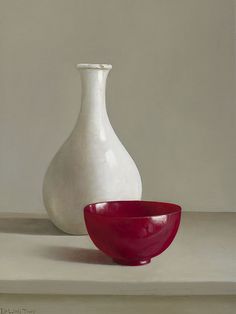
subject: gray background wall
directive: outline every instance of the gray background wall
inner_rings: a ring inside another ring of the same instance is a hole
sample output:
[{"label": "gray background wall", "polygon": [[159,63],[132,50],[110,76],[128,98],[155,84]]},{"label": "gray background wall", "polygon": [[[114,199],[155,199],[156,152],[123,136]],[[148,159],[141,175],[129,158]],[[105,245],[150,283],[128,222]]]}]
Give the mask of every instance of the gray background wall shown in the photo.
[{"label": "gray background wall", "polygon": [[75,63],[113,63],[113,68],[108,82],[107,105],[110,119],[118,135],[139,166],[143,181],[143,198],[181,203],[185,210],[215,210],[236,211],[236,131],[234,43],[234,21],[233,0],[83,0],[0,0],[0,207],[0,211],[44,211],[41,194],[42,181],[47,165],[74,125],[80,106],[80,81]]}]

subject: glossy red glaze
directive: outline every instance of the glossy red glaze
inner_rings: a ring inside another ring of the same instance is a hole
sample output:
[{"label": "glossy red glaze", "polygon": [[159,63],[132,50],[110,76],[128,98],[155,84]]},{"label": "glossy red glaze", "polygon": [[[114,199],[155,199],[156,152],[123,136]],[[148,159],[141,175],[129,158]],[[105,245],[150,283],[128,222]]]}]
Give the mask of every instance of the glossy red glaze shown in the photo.
[{"label": "glossy red glaze", "polygon": [[106,254],[112,257],[115,262],[124,265],[143,265],[149,263],[152,257],[156,256],[166,250],[173,240],[177,232],[180,223],[181,213],[181,207],[175,204],[149,201],[112,201],[87,205],[84,209],[84,214],[86,226],[89,234],[95,245]]}]

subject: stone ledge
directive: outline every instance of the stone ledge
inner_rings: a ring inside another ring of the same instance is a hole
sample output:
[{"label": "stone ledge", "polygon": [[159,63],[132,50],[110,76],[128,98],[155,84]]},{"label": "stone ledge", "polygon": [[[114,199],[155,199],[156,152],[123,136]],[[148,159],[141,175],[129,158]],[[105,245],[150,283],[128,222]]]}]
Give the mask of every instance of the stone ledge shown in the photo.
[{"label": "stone ledge", "polygon": [[236,295],[236,270],[235,266],[236,256],[235,244],[236,234],[236,213],[216,213],[184,212],[180,229],[176,238],[170,248],[158,257],[154,258],[149,265],[138,267],[126,267],[113,264],[109,258],[95,248],[87,236],[70,236],[62,233],[52,226],[45,217],[8,215],[0,215],[0,245],[1,249],[0,262],[0,293],[41,294],[86,295],[158,295],[162,296],[195,295]]}]

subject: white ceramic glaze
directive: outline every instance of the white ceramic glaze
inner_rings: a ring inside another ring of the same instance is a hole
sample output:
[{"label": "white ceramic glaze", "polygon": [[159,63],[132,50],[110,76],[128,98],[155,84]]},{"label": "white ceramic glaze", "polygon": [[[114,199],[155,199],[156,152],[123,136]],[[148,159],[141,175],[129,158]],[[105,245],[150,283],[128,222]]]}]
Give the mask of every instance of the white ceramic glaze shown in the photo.
[{"label": "white ceramic glaze", "polygon": [[141,199],[142,189],[141,179],[137,168],[134,162],[121,143],[115,133],[111,125],[106,111],[105,94],[106,80],[109,72],[112,66],[105,64],[78,64],[78,68],[81,75],[82,87],[82,100],[80,113],[74,129],[70,136],[55,156],[50,165],[45,176],[43,188],[43,195],[45,206],[51,219],[55,225],[66,233],[75,234],[83,234],[87,233],[83,216],[83,210],[84,206],[90,203],[111,200],[120,200]]}]

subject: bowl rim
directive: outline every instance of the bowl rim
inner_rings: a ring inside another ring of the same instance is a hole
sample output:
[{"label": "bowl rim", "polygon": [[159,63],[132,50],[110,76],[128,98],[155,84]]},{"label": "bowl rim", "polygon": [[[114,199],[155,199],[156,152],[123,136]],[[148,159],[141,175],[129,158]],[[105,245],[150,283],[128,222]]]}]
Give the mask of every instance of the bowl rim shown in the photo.
[{"label": "bowl rim", "polygon": [[[152,218],[164,216],[168,216],[176,214],[181,214],[182,210],[181,206],[177,204],[168,202],[155,201],[149,200],[151,201],[145,200],[116,200],[112,201],[103,201],[87,204],[84,208],[84,213],[96,216],[102,216],[106,219],[123,219],[121,218],[135,219]],[[176,209],[169,213],[159,214],[154,215],[136,216],[111,216],[105,215],[98,213],[93,213],[88,210],[89,207],[92,206],[100,204],[108,203],[127,203],[129,202],[146,203],[153,203],[165,205],[171,205],[175,207],[175,208]]]}]

